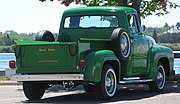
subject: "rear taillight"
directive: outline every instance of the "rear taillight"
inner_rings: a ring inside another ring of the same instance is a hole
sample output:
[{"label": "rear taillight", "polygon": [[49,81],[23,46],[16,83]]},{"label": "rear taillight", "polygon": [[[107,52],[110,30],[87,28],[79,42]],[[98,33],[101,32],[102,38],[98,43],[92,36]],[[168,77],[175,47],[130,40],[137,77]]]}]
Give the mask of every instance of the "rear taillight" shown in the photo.
[{"label": "rear taillight", "polygon": [[15,60],[10,60],[9,63],[9,67],[12,69],[16,68],[16,64]]},{"label": "rear taillight", "polygon": [[80,61],[80,68],[86,68],[86,61],[82,59]]}]

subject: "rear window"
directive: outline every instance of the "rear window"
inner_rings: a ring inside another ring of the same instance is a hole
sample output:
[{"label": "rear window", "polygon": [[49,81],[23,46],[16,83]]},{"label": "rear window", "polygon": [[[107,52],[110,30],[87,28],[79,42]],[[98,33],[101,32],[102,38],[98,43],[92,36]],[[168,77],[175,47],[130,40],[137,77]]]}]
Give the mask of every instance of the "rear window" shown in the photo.
[{"label": "rear window", "polygon": [[78,28],[76,29],[81,28],[103,28],[114,27],[118,27],[118,18],[115,16],[72,16],[74,17],[69,17],[65,18],[64,28]]}]

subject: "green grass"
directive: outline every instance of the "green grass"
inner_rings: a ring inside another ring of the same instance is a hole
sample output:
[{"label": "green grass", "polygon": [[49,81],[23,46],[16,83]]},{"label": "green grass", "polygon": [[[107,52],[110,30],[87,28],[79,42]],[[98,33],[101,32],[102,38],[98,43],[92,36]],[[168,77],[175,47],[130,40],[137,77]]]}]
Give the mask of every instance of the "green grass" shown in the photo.
[{"label": "green grass", "polygon": [[0,76],[0,81],[9,81],[10,79],[10,77],[2,76]]},{"label": "green grass", "polygon": [[178,43],[173,43],[175,44],[171,43],[157,43],[160,45],[166,46],[170,48],[174,51],[180,51],[180,44]]}]

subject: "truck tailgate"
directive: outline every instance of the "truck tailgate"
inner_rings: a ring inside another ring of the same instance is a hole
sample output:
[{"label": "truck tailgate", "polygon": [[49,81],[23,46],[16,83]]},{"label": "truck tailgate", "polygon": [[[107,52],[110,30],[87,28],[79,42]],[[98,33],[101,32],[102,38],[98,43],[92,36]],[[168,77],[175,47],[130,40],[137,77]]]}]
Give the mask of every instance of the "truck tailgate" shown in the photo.
[{"label": "truck tailgate", "polygon": [[45,73],[68,72],[78,72],[81,70],[77,68],[77,50],[76,52],[77,46],[75,42],[62,42],[64,43],[56,42],[49,42],[33,41],[29,42],[25,41],[18,41],[15,49],[16,50],[15,52],[17,63],[17,67],[18,71],[23,72],[32,73],[36,72],[41,73]]}]

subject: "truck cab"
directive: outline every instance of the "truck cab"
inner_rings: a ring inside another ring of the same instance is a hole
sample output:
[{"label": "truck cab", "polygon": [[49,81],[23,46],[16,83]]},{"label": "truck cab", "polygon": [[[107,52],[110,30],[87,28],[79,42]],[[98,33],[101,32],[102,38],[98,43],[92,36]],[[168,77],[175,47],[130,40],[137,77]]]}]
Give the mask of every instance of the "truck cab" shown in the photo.
[{"label": "truck cab", "polygon": [[153,38],[144,34],[141,28],[139,19],[135,10],[131,8],[118,6],[116,7],[83,7],[75,8],[64,11],[61,22],[58,36],[56,39],[50,31],[40,31],[36,37],[36,41],[16,41],[16,45],[15,49],[17,73],[11,78],[14,80],[23,82],[23,89],[25,94],[28,99],[33,100],[41,99],[47,87],[51,84],[61,84],[68,89],[80,85],[84,86],[85,91],[96,93],[99,98],[105,99],[109,99],[115,96],[117,84],[133,84],[144,83],[148,84],[151,91],[162,91],[165,86],[165,76],[170,76],[174,74],[173,66],[174,60],[174,56],[172,50],[167,47],[158,45]]}]

